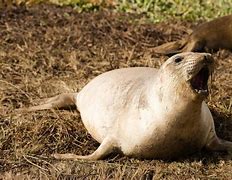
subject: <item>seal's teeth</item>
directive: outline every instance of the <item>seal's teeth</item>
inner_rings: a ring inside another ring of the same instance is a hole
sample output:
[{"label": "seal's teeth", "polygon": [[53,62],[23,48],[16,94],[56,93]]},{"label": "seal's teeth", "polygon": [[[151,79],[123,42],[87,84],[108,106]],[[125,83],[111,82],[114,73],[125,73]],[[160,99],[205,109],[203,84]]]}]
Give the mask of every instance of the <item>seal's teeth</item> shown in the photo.
[{"label": "seal's teeth", "polygon": [[196,92],[200,94],[203,94],[208,93],[208,90],[203,90],[195,89]]}]

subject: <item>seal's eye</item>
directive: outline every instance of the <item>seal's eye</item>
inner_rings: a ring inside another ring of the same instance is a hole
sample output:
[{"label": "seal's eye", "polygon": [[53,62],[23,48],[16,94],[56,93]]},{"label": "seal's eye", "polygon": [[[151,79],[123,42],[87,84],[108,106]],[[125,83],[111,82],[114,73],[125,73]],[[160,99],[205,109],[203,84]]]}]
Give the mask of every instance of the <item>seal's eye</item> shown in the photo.
[{"label": "seal's eye", "polygon": [[183,57],[179,56],[177,56],[177,58],[176,56],[174,60],[176,64],[177,63],[178,63],[182,61]]}]

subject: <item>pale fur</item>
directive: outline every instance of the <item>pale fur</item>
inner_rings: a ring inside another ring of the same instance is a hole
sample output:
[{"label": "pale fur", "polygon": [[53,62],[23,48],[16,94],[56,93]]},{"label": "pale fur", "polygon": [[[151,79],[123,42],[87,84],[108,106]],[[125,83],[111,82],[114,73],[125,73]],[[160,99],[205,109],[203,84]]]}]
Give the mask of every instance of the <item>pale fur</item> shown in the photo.
[{"label": "pale fur", "polygon": [[[82,89],[79,93],[63,94],[57,96],[50,99],[41,105],[29,108],[28,111],[35,110],[48,109],[65,106],[74,103],[80,112],[83,123],[90,134],[101,144],[97,150],[92,154],[87,156],[81,156],[73,154],[55,154],[56,159],[70,159],[74,160],[81,159],[87,159],[94,160],[101,159],[116,149],[121,151],[123,154],[139,158],[163,158],[168,159],[181,157],[197,151],[204,147],[214,150],[231,150],[232,142],[222,142],[216,135],[212,116],[205,102],[203,101],[205,97],[196,93],[190,88],[189,79],[199,71],[202,67],[206,65],[212,70],[212,66],[213,62],[210,55],[205,53],[181,53],[170,58],[158,69],[145,67],[129,68],[114,70],[103,74],[95,78]],[[174,63],[177,56],[183,59],[180,63]]]}]

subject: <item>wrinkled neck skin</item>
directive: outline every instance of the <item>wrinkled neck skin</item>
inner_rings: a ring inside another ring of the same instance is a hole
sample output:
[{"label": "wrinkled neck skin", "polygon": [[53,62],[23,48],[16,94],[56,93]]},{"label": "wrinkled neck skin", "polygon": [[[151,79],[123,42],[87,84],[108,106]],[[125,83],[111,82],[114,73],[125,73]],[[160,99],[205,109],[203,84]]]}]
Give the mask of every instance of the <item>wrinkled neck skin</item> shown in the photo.
[{"label": "wrinkled neck skin", "polygon": [[[158,82],[155,86],[159,85],[159,89],[157,93],[162,108],[160,108],[163,112],[161,113],[167,116],[168,116],[178,119],[178,117],[181,117],[182,121],[184,124],[183,120],[190,121],[188,120],[193,119],[194,122],[196,119],[200,119],[201,113],[201,108],[204,98],[196,94],[190,89],[190,85],[188,83],[181,74],[181,71],[179,74],[176,72],[172,74],[168,73],[162,73],[159,73]],[[196,117],[189,117],[189,113],[192,116],[196,115],[194,116]],[[187,117],[185,118],[182,117]]]}]

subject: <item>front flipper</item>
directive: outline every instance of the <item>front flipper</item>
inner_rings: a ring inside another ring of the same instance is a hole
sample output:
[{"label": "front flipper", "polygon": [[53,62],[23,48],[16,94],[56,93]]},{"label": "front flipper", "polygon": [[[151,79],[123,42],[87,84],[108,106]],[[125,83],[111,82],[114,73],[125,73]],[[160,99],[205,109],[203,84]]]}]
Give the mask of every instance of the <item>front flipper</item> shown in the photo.
[{"label": "front flipper", "polygon": [[70,160],[81,160],[79,159],[88,160],[98,160],[102,159],[111,153],[114,149],[116,144],[113,138],[111,137],[107,137],[109,138],[105,138],[98,148],[92,154],[84,156],[72,154],[71,153],[63,154],[53,154],[53,157],[57,158],[55,159]]},{"label": "front flipper", "polygon": [[210,150],[211,151],[223,151],[232,152],[232,142],[221,139],[216,136],[214,136],[211,141],[209,141],[206,145],[206,149]]}]

